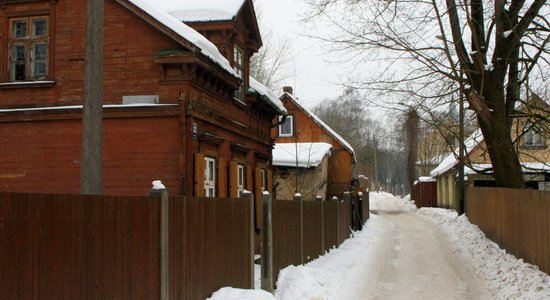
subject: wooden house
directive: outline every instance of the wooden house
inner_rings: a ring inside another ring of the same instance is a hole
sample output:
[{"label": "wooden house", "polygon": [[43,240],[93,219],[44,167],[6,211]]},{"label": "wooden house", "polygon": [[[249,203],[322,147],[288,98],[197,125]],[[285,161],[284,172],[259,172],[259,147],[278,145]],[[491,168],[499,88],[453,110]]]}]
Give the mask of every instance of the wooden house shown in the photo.
[{"label": "wooden house", "polygon": [[[344,192],[351,190],[352,180],[352,170],[356,160],[354,151],[351,145],[312,112],[300,104],[294,97],[292,87],[284,87],[284,93],[280,98],[288,112],[287,118],[280,117],[281,122],[277,127],[272,129],[272,135],[276,140],[273,163],[274,167],[273,184],[275,197],[282,199],[288,199],[298,191],[306,199],[312,199],[318,194],[324,199],[335,196],[341,199]],[[282,153],[279,149],[285,149]]]},{"label": "wooden house", "polygon": [[[274,141],[271,137],[272,121],[287,113],[279,99],[261,84],[249,78],[249,59],[262,45],[252,0],[230,1],[222,6],[224,14],[216,18],[209,17],[220,5],[214,1],[106,0],[104,4],[103,141],[103,194],[130,195],[146,195],[154,179],[161,179],[171,194],[198,196],[236,197],[245,189],[259,193],[270,188],[272,147]],[[80,193],[80,173],[86,7],[86,0],[0,0],[0,148],[0,192]],[[186,11],[197,9],[198,4],[206,19],[186,21]]]},{"label": "wooden house", "polygon": [[[550,133],[547,122],[550,111],[550,106],[537,95],[533,95],[526,104],[522,105],[517,111],[517,115],[512,126],[512,135],[516,143],[516,147],[523,170],[525,185],[529,188],[543,190],[550,190],[550,152],[548,148]],[[492,166],[480,129],[471,135],[465,142],[465,162],[464,173],[466,177],[465,186],[496,186],[496,182],[492,176]],[[437,180],[437,203],[439,207],[459,209],[457,190],[458,159],[455,154],[451,153],[429,174]],[[542,116],[542,118],[533,118],[533,116]]]}]

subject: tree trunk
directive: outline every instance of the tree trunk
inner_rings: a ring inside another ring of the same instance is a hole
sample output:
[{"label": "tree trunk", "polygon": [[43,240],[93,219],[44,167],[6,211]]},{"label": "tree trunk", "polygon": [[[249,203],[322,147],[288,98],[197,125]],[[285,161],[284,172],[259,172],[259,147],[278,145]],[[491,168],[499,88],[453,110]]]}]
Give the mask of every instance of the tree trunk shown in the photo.
[{"label": "tree trunk", "polygon": [[513,144],[508,123],[504,116],[498,117],[494,112],[492,118],[487,122],[478,116],[478,120],[482,131],[487,150],[491,160],[494,173],[493,175],[496,180],[497,187],[520,188],[524,188],[524,180],[518,155]]}]

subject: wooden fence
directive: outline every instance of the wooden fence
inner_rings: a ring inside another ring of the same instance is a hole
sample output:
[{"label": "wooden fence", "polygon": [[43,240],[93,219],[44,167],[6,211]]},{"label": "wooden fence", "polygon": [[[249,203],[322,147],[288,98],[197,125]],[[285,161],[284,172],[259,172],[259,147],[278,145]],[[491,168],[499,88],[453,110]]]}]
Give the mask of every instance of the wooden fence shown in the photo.
[{"label": "wooden fence", "polygon": [[[0,193],[0,299],[159,299],[161,286],[160,273],[160,198],[150,197],[65,196],[59,195],[13,194]],[[223,286],[253,288],[253,265],[252,202],[241,199],[201,199],[169,197],[169,294],[171,299],[204,299]]]},{"label": "wooden fence", "polygon": [[414,184],[411,195],[415,203],[418,208],[425,207],[437,207],[437,184],[434,180],[430,182],[418,182]]},{"label": "wooden fence", "polygon": [[499,188],[466,188],[466,213],[470,221],[475,224],[492,240],[513,255],[537,266],[543,271],[550,275],[550,192],[533,190],[519,190]]},{"label": "wooden fence", "polygon": [[[349,237],[351,224],[351,203],[334,201],[302,201],[274,200],[272,204],[273,248],[273,273],[275,280],[280,270],[290,265],[299,265],[315,259],[328,250],[338,245]],[[300,213],[303,208],[303,214]]]}]

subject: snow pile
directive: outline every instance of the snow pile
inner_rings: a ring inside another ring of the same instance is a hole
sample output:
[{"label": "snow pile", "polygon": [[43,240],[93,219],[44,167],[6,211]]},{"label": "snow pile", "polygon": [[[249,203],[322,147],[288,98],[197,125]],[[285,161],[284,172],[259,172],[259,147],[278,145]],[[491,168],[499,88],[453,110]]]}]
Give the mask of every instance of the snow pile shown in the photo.
[{"label": "snow pile", "polygon": [[550,299],[550,277],[535,266],[524,262],[509,254],[495,243],[489,240],[477,226],[470,223],[466,215],[458,216],[455,211],[435,208],[420,208],[417,213],[433,218],[451,238],[459,251],[463,252],[472,262],[478,275],[487,282],[499,299]]},{"label": "snow pile", "polygon": [[272,300],[274,299],[272,294],[268,292],[261,290],[255,290],[237,289],[228,287],[224,287],[214,293],[213,293],[212,297],[206,299],[209,300],[267,300]]},{"label": "snow pile", "polygon": [[380,222],[372,222],[379,216],[372,216],[371,221],[367,222],[363,230],[359,232],[355,232],[354,237],[347,240],[337,248],[332,250],[327,254],[305,265],[299,266],[290,266],[282,270],[277,281],[277,289],[275,293],[275,298],[281,300],[314,299],[336,299],[336,296],[345,281],[354,280],[359,277],[364,271],[364,263],[358,264],[357,259],[363,257],[367,259],[374,260],[374,255],[368,255],[368,253],[373,253],[380,245],[380,237],[386,230]]},{"label": "snow pile", "polygon": [[414,202],[410,200],[410,195],[408,195],[403,198],[396,197],[390,193],[384,192],[369,192],[369,204],[371,210],[376,210],[381,208],[383,202],[383,207],[390,207],[396,210],[400,210],[413,211],[418,210]]}]

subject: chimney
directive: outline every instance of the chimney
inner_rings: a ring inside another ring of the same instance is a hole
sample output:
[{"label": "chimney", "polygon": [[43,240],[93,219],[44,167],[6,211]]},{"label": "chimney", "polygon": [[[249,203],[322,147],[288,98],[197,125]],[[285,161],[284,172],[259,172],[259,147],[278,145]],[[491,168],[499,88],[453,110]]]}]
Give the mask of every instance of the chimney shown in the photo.
[{"label": "chimney", "polygon": [[290,86],[284,86],[283,88],[283,92],[287,93],[291,95],[293,95],[293,88]]}]

